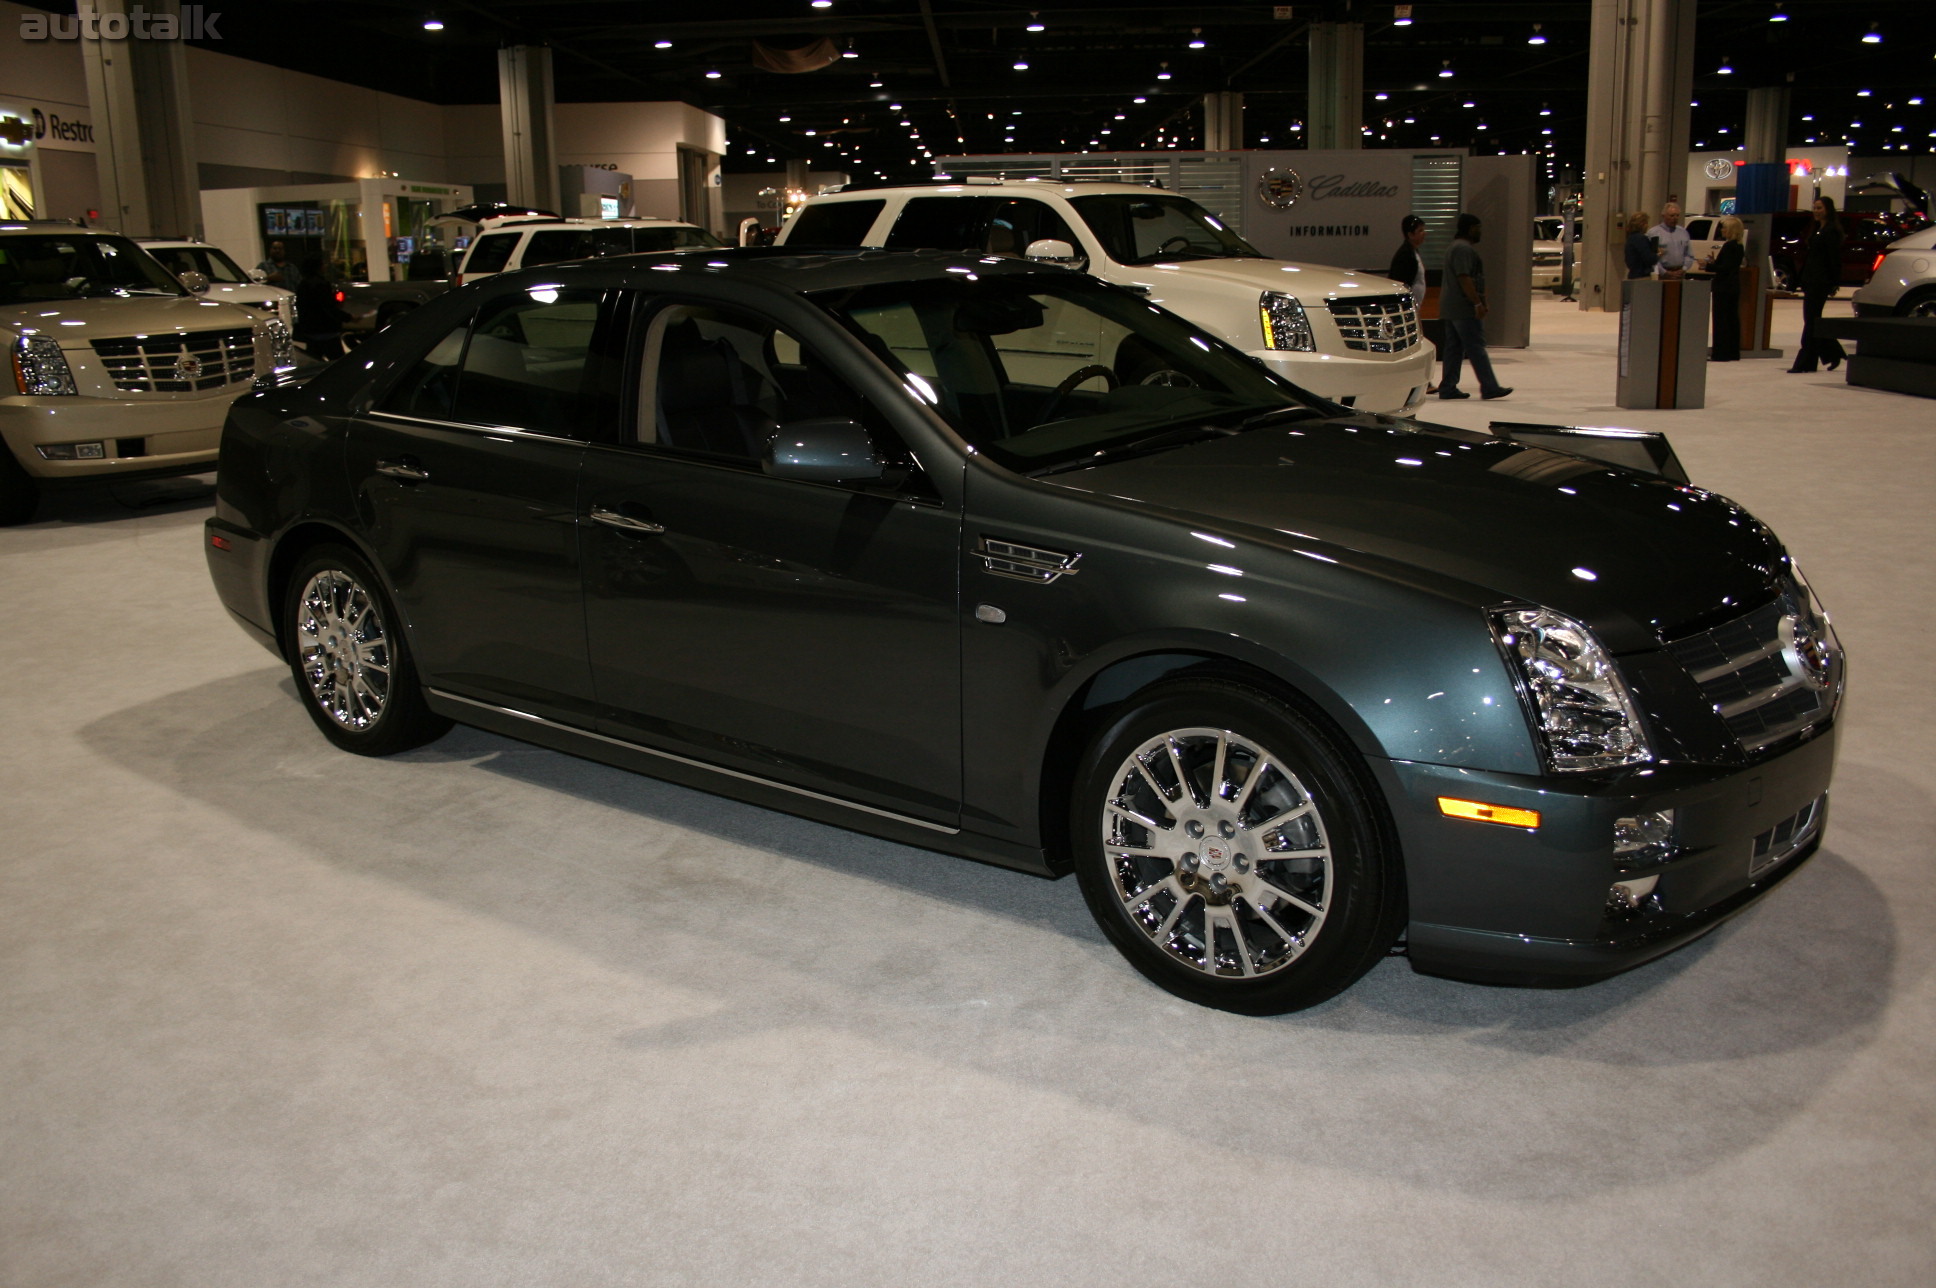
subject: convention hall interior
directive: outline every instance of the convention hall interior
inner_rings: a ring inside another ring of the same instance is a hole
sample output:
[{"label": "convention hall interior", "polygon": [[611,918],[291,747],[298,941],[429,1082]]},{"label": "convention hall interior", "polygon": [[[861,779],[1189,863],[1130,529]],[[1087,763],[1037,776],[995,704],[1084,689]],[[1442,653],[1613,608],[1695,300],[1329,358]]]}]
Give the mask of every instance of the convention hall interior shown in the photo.
[{"label": "convention hall interior", "polygon": [[[1913,663],[1936,627],[1936,157],[1936,25],[1904,0],[1451,0],[1172,4],[1146,0],[747,0],[723,12],[612,0],[0,1],[0,311],[15,384],[0,396],[0,1286],[431,1285],[1928,1285],[1936,1282],[1936,703]],[[482,639],[536,668],[575,630],[585,711],[465,677]],[[445,488],[438,461],[359,444],[434,432],[492,454],[498,482]],[[1199,409],[1091,458],[1029,458],[1025,443],[1113,430],[1156,407]],[[597,504],[595,472],[665,462],[658,511]],[[597,384],[600,426],[546,438],[557,370]],[[680,455],[684,423],[755,433],[745,459]],[[496,345],[525,356],[492,410],[461,413]],[[775,412],[808,377],[844,386],[840,411]],[[880,588],[940,540],[919,603]],[[685,702],[676,716],[599,688],[612,676]],[[395,392],[461,370],[442,412]],[[1183,228],[1136,256],[1141,225]]]}]

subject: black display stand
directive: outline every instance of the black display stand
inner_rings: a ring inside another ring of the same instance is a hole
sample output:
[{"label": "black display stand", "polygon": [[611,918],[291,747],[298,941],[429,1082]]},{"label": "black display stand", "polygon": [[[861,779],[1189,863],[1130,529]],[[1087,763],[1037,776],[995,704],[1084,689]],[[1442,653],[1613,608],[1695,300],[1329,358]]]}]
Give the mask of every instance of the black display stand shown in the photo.
[{"label": "black display stand", "polygon": [[1858,350],[1847,359],[1847,384],[1936,398],[1936,318],[1840,318],[1819,320],[1815,326],[1821,335],[1854,342]]}]

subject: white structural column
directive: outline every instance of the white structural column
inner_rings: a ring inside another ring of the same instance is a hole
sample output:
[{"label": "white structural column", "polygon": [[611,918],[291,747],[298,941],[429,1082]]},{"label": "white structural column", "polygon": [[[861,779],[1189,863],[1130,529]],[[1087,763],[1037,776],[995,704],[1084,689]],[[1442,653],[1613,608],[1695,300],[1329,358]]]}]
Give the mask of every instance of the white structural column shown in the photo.
[{"label": "white structural column", "polygon": [[99,0],[91,6],[93,22],[83,22],[82,51],[95,141],[103,226],[130,236],[200,237],[202,230],[199,177],[196,163],[180,4],[175,0]]},{"label": "white structural column", "polygon": [[559,176],[555,138],[555,102],[550,48],[543,46],[512,46],[499,49],[500,95],[508,202],[555,212],[559,199]]},{"label": "white structural column", "polygon": [[1310,30],[1308,91],[1309,115],[1306,132],[1306,145],[1310,150],[1360,149],[1363,137],[1363,61],[1364,39],[1362,23],[1313,23]]},{"label": "white structural column", "polygon": [[1243,96],[1240,92],[1227,91],[1206,93],[1202,101],[1203,120],[1203,148],[1207,151],[1234,151],[1244,148],[1243,123]]},{"label": "white structural column", "polygon": [[1623,269],[1621,221],[1629,211],[1644,210],[1655,217],[1668,198],[1682,198],[1688,157],[1696,0],[1594,0],[1588,92],[1588,123],[1583,189],[1588,234],[1580,248],[1582,271],[1581,308],[1619,309]]},{"label": "white structural column", "polygon": [[1745,161],[1750,164],[1782,163],[1786,158],[1788,139],[1787,133],[1790,107],[1789,90],[1785,85],[1750,89],[1747,98],[1744,135]]}]

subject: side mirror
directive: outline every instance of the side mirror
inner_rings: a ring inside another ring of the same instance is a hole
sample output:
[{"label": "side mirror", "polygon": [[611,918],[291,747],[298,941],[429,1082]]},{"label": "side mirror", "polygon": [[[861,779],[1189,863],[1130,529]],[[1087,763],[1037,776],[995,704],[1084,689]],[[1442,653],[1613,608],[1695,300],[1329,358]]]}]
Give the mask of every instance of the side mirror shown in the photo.
[{"label": "side mirror", "polygon": [[267,276],[265,271],[258,267],[247,269],[247,277],[253,282],[260,284],[266,282]]},{"label": "side mirror", "polygon": [[1030,261],[1051,263],[1077,267],[1087,262],[1069,242],[1058,239],[1040,239],[1030,243],[1025,250],[1025,258]]},{"label": "side mirror", "polygon": [[819,482],[850,483],[880,480],[886,471],[867,432],[858,423],[843,417],[818,417],[792,422],[781,427],[767,447],[761,466],[769,476]]},{"label": "side mirror", "polygon": [[185,289],[194,294],[202,294],[208,291],[210,284],[207,277],[197,271],[189,271],[178,275],[178,280]]}]

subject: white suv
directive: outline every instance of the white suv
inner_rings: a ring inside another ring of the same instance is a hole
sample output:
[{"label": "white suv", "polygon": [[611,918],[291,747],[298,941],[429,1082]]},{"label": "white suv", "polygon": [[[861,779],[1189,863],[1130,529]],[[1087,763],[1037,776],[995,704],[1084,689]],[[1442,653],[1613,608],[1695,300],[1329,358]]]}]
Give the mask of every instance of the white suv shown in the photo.
[{"label": "white suv", "polygon": [[[237,305],[260,317],[278,317],[284,325],[293,329],[295,291],[264,283],[261,269],[244,270],[222,250],[199,241],[138,238],[137,243],[195,293]],[[198,274],[202,282],[199,287],[188,274]]]},{"label": "white suv", "polygon": [[1432,350],[1422,339],[1414,303],[1403,287],[1380,276],[1267,258],[1190,199],[1158,189],[1126,184],[980,179],[958,184],[920,185],[830,192],[808,200],[779,233],[778,244],[807,248],[937,248],[1065,263],[1134,290],[1231,343],[1301,387],[1356,409],[1403,413],[1421,402],[1430,376]]},{"label": "white suv", "polygon": [[101,478],[197,472],[214,468],[221,429],[232,398],[249,389],[257,371],[287,359],[287,331],[277,319],[259,320],[237,305],[196,297],[132,240],[51,221],[0,224],[0,339],[11,356],[0,406],[0,525],[29,521],[44,485]]},{"label": "white suv", "polygon": [[682,222],[648,218],[592,219],[511,218],[486,220],[480,235],[473,241],[453,285],[520,268],[615,255],[723,247],[725,243],[702,228]]},{"label": "white suv", "polygon": [[1931,226],[1890,243],[1868,282],[1854,293],[1852,300],[1856,314],[1863,317],[1890,316],[1936,317],[1936,226]]}]

